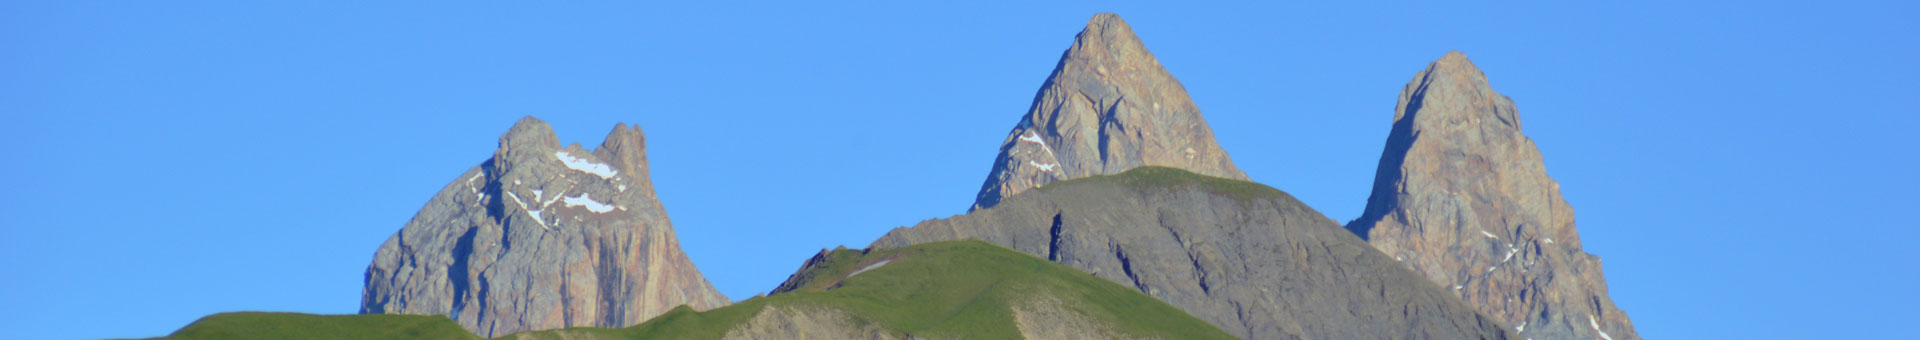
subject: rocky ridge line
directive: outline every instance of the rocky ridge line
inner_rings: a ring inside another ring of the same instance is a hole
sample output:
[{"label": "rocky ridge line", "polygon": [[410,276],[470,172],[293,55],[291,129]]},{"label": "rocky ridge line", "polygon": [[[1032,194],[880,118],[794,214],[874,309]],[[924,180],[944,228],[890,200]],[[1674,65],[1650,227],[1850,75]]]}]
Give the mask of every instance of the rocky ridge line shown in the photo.
[{"label": "rocky ridge line", "polygon": [[523,331],[582,326],[618,328],[633,325],[683,304],[704,310],[729,304],[682,252],[665,210],[660,206],[649,177],[643,132],[618,124],[599,147],[590,151],[575,144],[562,148],[548,124],[526,116],[502,136],[493,157],[461,174],[434,196],[402,229],[379,247],[366,273],[360,313],[443,314],[480,336],[493,337]]},{"label": "rocky ridge line", "polygon": [[1035,97],[1032,106],[1003,141],[1000,152],[971,209],[991,207],[1007,197],[1052,182],[1095,175],[1115,174],[1140,166],[1162,166],[1180,168],[1211,176],[1247,180],[1215,140],[1213,132],[1183,87],[1144,46],[1127,23],[1113,13],[1102,13],[1093,17],[1075,39]]},{"label": "rocky ridge line", "polygon": [[1558,182],[1547,176],[1539,149],[1523,132],[1514,101],[1494,91],[1481,71],[1460,52],[1450,52],[1414,76],[1401,92],[1394,119],[1365,213],[1346,227],[1408,267],[1531,339],[1639,339],[1625,313],[1609,299],[1599,257],[1583,252],[1572,209],[1561,195]]}]

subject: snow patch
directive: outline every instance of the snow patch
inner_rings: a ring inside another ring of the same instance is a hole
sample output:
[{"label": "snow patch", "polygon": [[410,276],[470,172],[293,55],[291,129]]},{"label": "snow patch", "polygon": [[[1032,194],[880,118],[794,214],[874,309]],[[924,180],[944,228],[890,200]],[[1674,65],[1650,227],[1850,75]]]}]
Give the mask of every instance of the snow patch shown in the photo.
[{"label": "snow patch", "polygon": [[1518,332],[1523,332],[1526,325],[1526,321],[1521,322],[1516,328],[1517,333]]},{"label": "snow patch", "polygon": [[853,272],[847,276],[851,277],[857,275],[866,271],[874,269],[890,263],[891,260],[882,260],[882,261],[871,264]]},{"label": "snow patch", "polygon": [[1053,163],[1045,164],[1043,165],[1029,159],[1028,163],[1033,166],[1039,168],[1043,171],[1051,172],[1059,164]]},{"label": "snow patch", "polygon": [[1545,238],[1545,243],[1549,244],[1553,244],[1555,242],[1550,238]]},{"label": "snow patch", "polygon": [[1036,133],[1030,131],[1017,138],[1021,142],[1029,142],[1037,144],[1043,148],[1051,157],[1054,153],[1051,149],[1037,133]]},{"label": "snow patch", "polygon": [[1498,239],[1498,236],[1489,232],[1483,230],[1479,232],[1482,233],[1486,238],[1493,239]]},{"label": "snow patch", "polygon": [[612,211],[615,207],[591,199],[589,194],[584,193],[580,196],[576,197],[566,197],[562,200],[565,205],[570,207],[575,206],[583,206],[588,210],[595,213],[603,213]]},{"label": "snow patch", "polygon": [[551,230],[547,225],[542,218],[539,210],[530,209],[517,195],[511,192],[507,192],[507,195],[518,205],[525,211],[544,229]]},{"label": "snow patch", "polygon": [[1027,142],[1031,142],[1039,144],[1043,146],[1047,144],[1035,133],[1030,132],[1017,138],[1020,140]]},{"label": "snow patch", "polygon": [[627,189],[626,185],[622,184],[616,186],[617,190],[623,192]]},{"label": "snow patch", "polygon": [[1606,340],[1612,340],[1610,336],[1600,329],[1600,327],[1597,323],[1597,321],[1593,315],[1589,315],[1590,326],[1597,332],[1600,337]]},{"label": "snow patch", "polygon": [[474,181],[482,177],[485,173],[476,173],[474,176],[470,177],[466,180],[466,184],[469,186],[470,192],[477,195],[479,194],[477,190],[478,188],[473,185],[473,181]]},{"label": "snow patch", "polygon": [[557,151],[553,154],[568,167],[572,169],[596,175],[605,179],[609,179],[619,174],[609,166],[601,163],[597,163],[584,159],[575,157],[565,151]]}]

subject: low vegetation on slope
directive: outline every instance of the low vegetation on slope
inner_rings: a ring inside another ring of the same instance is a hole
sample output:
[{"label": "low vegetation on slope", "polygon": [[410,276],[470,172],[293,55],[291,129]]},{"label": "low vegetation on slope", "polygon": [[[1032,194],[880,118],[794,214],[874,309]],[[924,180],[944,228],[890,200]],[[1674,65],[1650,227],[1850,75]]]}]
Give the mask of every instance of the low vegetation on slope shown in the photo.
[{"label": "low vegetation on slope", "polygon": [[[578,338],[591,334],[598,338],[637,339],[710,339],[734,337],[750,327],[757,314],[776,309],[843,312],[850,320],[840,325],[813,325],[871,329],[877,336],[903,338],[910,335],[930,338],[1013,339],[1037,332],[1036,327],[1089,327],[1075,330],[1091,336],[1100,334],[1129,338],[1197,339],[1231,339],[1229,335],[1173,307],[1128,288],[1062,265],[980,241],[953,241],[869,252],[841,249],[827,253],[795,277],[806,277],[791,290],[704,312],[681,308],[637,326],[621,329],[572,329],[521,334],[524,338]],[[1041,315],[1048,320],[1066,319],[1077,321],[1036,326],[1016,319],[1022,314],[1045,313],[1074,315]],[[1038,302],[1050,302],[1052,306],[1034,306]]]},{"label": "low vegetation on slope", "polygon": [[[783,292],[707,311],[682,307],[635,326],[617,329],[577,328],[520,333],[501,338],[511,339],[715,339],[756,337],[791,338],[803,333],[819,337],[974,339],[1059,338],[1064,334],[1072,337],[1164,339],[1232,339],[1231,335],[1177,309],[1134,290],[1060,264],[980,241],[949,241],[867,252],[841,248],[816,257]],[[273,313],[234,313],[211,316],[173,334],[174,339],[286,338],[303,339],[479,339],[441,316],[378,315],[327,316]]]},{"label": "low vegetation on slope", "polygon": [[162,339],[195,340],[253,339],[318,340],[349,339],[381,340],[392,339],[482,339],[443,316],[377,314],[373,315],[320,315],[292,313],[240,312],[215,314],[198,320]]}]

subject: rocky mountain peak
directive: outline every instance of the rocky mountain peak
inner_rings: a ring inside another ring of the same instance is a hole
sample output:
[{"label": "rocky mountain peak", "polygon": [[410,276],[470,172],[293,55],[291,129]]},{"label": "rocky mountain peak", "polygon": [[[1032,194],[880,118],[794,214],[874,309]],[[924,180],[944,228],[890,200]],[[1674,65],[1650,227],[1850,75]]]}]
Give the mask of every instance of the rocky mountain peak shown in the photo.
[{"label": "rocky mountain peak", "polygon": [[1112,13],[1100,13],[1091,18],[1082,32],[1077,35],[1075,41],[1066,54],[1071,58],[1089,60],[1108,60],[1118,63],[1135,62],[1157,66],[1158,63],[1146,49],[1129,25],[1117,15]]},{"label": "rocky mountain peak", "polygon": [[1213,133],[1182,85],[1156,60],[1126,22],[1115,14],[1105,13],[1094,16],[1064,54],[1034,99],[1032,106],[1005,138],[999,154],[972,208],[989,208],[1005,198],[1051,182],[1102,174],[1115,174],[1140,166],[1161,166],[1178,168],[1212,176],[1247,179],[1213,138]]},{"label": "rocky mountain peak", "polygon": [[684,304],[704,310],[728,304],[728,300],[715,290],[680,249],[671,225],[653,190],[648,176],[643,133],[618,124],[597,150],[585,150],[577,144],[562,147],[547,123],[526,116],[503,135],[493,157],[467,170],[433,197],[400,231],[380,247],[367,271],[361,313],[443,314],[479,335],[491,337],[521,331],[581,326],[626,327]]},{"label": "rocky mountain peak", "polygon": [[600,146],[594,149],[595,155],[615,165],[623,171],[628,172],[637,177],[646,178],[648,174],[646,152],[645,135],[638,126],[629,127],[624,123],[619,123],[607,136]]},{"label": "rocky mountain peak", "polygon": [[1451,52],[1416,74],[1402,91],[1365,213],[1346,227],[1409,268],[1448,289],[1476,307],[1532,339],[1638,339],[1627,316],[1608,298],[1599,258],[1582,250],[1571,208],[1560,194],[1558,182],[1547,176],[1540,150],[1524,133],[1513,100],[1494,91],[1483,73],[1460,52]]}]

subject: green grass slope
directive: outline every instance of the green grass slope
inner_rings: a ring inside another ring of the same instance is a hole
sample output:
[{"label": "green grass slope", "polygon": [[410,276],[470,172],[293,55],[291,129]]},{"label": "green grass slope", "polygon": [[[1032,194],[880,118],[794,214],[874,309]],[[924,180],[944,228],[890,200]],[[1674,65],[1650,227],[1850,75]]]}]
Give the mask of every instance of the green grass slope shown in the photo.
[{"label": "green grass slope", "polygon": [[[683,306],[639,325],[620,329],[576,328],[519,333],[502,339],[718,339],[769,307],[827,308],[844,312],[859,326],[872,326],[898,337],[909,335],[941,339],[1021,339],[1013,311],[1018,304],[1041,300],[1058,301],[1063,309],[1078,313],[1111,333],[1139,338],[1180,339],[1233,339],[1228,334],[1184,312],[1137,291],[1063,265],[981,241],[950,241],[868,252],[841,248],[826,254],[800,273],[793,289],[767,297],[759,297],[725,307],[699,312]],[[164,339],[481,339],[442,316],[392,315],[322,315],[250,312],[216,314],[193,323]]]},{"label": "green grass slope", "polygon": [[238,312],[211,315],[198,320],[162,339],[196,340],[249,339],[321,340],[342,339],[364,339],[368,340],[399,339],[482,339],[443,316],[401,315],[320,315],[293,313]]},{"label": "green grass slope", "polygon": [[797,306],[824,307],[845,311],[859,322],[870,323],[897,334],[936,338],[989,339],[1021,339],[1012,311],[1016,303],[1050,297],[1117,333],[1135,337],[1173,339],[1233,339],[1228,334],[1173,307],[1134,290],[1072,268],[981,241],[951,241],[869,252],[842,249],[826,254],[824,261],[798,275],[810,278],[790,291],[699,313],[683,307],[636,326],[620,329],[571,329],[519,334],[535,338],[685,339],[716,339],[768,306]]}]

